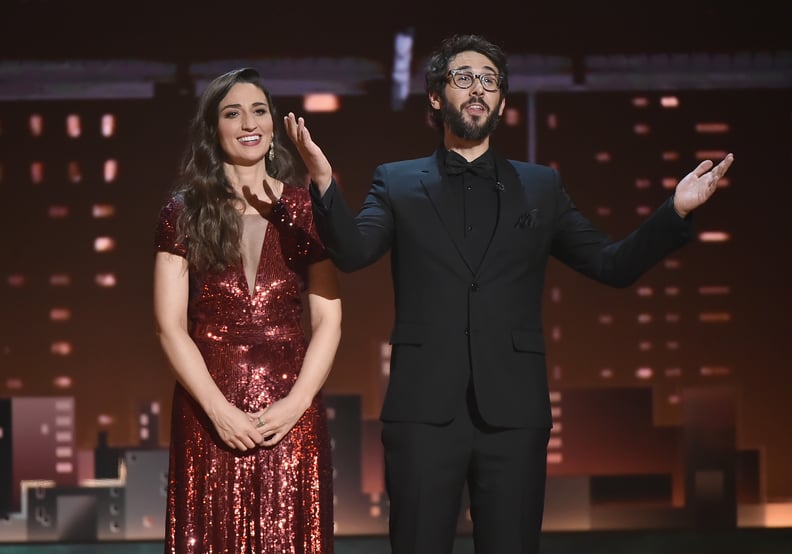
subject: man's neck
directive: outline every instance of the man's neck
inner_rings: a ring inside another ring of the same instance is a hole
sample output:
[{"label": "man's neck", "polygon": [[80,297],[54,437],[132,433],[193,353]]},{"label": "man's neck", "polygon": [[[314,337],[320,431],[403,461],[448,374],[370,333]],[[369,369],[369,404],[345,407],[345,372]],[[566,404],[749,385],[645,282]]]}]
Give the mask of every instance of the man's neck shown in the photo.
[{"label": "man's neck", "polygon": [[444,141],[444,145],[449,151],[453,151],[458,153],[468,161],[472,161],[478,158],[488,150],[490,145],[489,136],[479,141],[467,141],[453,135],[446,134]]}]

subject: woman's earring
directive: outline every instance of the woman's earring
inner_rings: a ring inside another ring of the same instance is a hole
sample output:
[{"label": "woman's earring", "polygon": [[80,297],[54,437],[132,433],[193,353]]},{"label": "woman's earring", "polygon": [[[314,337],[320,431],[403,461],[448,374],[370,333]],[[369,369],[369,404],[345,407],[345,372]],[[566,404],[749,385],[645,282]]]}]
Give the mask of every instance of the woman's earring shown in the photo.
[{"label": "woman's earring", "polygon": [[273,161],[275,157],[274,144],[274,139],[270,146],[270,148],[268,152],[268,157],[269,161]]}]

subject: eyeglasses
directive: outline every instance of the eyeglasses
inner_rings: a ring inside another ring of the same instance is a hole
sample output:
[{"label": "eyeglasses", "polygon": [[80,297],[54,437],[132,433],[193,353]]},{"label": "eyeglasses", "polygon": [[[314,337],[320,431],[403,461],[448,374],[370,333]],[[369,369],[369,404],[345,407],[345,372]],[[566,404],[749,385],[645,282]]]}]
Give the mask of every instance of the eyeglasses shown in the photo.
[{"label": "eyeglasses", "polygon": [[473,84],[477,78],[485,91],[492,92],[499,90],[502,80],[502,76],[490,73],[478,74],[474,74],[468,71],[456,70],[452,70],[448,72],[448,76],[456,86],[462,89],[469,89]]}]

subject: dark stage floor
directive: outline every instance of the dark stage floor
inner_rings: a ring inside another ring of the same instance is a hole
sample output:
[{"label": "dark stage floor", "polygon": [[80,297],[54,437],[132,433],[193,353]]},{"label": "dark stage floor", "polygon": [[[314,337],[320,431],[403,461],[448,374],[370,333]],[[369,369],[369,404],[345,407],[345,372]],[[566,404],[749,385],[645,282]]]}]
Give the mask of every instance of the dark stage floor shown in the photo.
[{"label": "dark stage floor", "polygon": [[[553,532],[544,534],[541,554],[792,554],[792,528],[778,529],[745,529],[725,531],[701,531],[667,532],[648,531],[636,532]],[[162,554],[162,542],[124,542],[119,543],[85,544],[26,544],[22,545],[0,544],[0,553],[5,554]],[[379,537],[337,537],[335,547],[335,554],[388,554],[389,550],[386,538]],[[473,554],[472,538],[459,536],[453,554]]]}]

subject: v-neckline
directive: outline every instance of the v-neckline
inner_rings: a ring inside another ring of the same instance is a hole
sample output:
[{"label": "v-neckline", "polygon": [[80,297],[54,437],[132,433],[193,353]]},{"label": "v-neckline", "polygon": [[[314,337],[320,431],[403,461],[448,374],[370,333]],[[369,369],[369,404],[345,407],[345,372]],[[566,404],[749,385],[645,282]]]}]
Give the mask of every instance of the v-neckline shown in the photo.
[{"label": "v-neckline", "polygon": [[242,273],[244,284],[251,300],[255,295],[258,275],[265,242],[268,231],[269,222],[259,214],[243,214],[242,221],[242,240],[241,253]]}]

